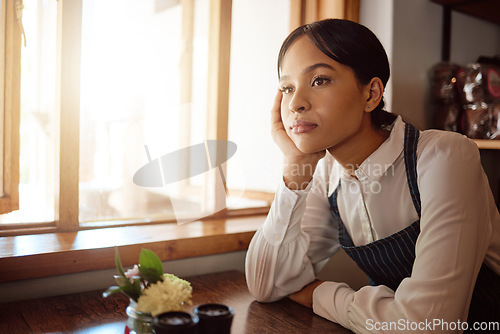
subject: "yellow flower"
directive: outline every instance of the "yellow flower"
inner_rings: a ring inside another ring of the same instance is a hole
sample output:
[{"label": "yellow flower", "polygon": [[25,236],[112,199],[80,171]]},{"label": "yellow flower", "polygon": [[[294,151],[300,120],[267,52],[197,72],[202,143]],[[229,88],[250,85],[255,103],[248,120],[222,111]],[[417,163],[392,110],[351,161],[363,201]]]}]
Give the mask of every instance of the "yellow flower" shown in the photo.
[{"label": "yellow flower", "polygon": [[192,289],[190,283],[171,274],[165,274],[163,280],[151,285],[143,291],[138,300],[137,307],[137,311],[146,313],[150,313],[153,317],[164,312],[175,311],[182,311],[185,303],[191,305]]}]

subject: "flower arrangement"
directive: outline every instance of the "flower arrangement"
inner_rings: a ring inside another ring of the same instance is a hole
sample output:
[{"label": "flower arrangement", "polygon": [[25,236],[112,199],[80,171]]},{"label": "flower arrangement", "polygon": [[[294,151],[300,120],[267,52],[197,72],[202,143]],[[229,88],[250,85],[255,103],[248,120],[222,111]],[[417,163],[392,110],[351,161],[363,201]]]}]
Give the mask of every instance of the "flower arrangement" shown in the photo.
[{"label": "flower arrangement", "polygon": [[163,273],[163,267],[160,259],[153,251],[146,249],[142,249],[139,258],[139,264],[125,272],[123,268],[118,250],[115,247],[115,264],[118,271],[119,275],[115,275],[115,280],[118,285],[110,287],[103,295],[106,297],[112,294],[119,292],[124,294],[137,304],[136,310],[143,313],[149,313],[153,317],[164,312],[175,311],[181,311],[186,304],[191,306],[192,288],[189,282],[170,274]]}]

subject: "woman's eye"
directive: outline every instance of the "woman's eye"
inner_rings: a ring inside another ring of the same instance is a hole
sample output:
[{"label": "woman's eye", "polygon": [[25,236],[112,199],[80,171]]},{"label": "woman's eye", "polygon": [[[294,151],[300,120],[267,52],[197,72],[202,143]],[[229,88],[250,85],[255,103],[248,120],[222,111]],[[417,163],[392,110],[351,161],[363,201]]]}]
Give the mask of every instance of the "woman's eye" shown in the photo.
[{"label": "woman's eye", "polygon": [[328,82],[329,80],[329,79],[321,77],[320,77],[313,79],[313,84],[311,85],[316,86],[320,86]]},{"label": "woman's eye", "polygon": [[281,87],[281,92],[284,94],[289,94],[293,91],[291,87],[283,87],[282,89]]}]

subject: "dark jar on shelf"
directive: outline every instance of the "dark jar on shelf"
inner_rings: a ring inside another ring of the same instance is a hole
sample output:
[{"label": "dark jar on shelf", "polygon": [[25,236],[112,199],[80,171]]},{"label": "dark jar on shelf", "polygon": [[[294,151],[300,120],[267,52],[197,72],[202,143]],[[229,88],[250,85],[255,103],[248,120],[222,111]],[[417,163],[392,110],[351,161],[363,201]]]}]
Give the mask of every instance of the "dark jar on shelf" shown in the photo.
[{"label": "dark jar on shelf", "polygon": [[198,328],[199,319],[197,315],[192,313],[177,311],[163,313],[153,318],[152,325],[155,334],[195,334],[199,333]]}]

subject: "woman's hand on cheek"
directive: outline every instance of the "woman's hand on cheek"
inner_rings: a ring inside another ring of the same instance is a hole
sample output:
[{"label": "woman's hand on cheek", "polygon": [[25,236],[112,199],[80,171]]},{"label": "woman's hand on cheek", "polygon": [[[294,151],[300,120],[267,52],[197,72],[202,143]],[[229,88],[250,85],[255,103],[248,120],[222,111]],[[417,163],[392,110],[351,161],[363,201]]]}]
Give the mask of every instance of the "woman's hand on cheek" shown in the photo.
[{"label": "woman's hand on cheek", "polygon": [[307,307],[312,308],[313,298],[313,293],[316,287],[317,287],[325,281],[316,280],[311,283],[307,285],[301,290],[288,296],[291,300],[300,304]]},{"label": "woman's hand on cheek", "polygon": [[273,139],[286,157],[299,157],[304,154],[300,151],[298,149],[292,140],[287,133],[281,117],[281,104],[283,93],[278,89],[271,112],[271,130]]},{"label": "woman's hand on cheek", "polygon": [[318,161],[326,155],[326,151],[309,154],[301,152],[287,133],[281,117],[281,108],[282,92],[278,90],[274,102],[271,112],[271,130],[273,139],[285,156],[285,164],[283,172],[284,181],[287,187],[293,190],[305,189],[311,180]]}]

